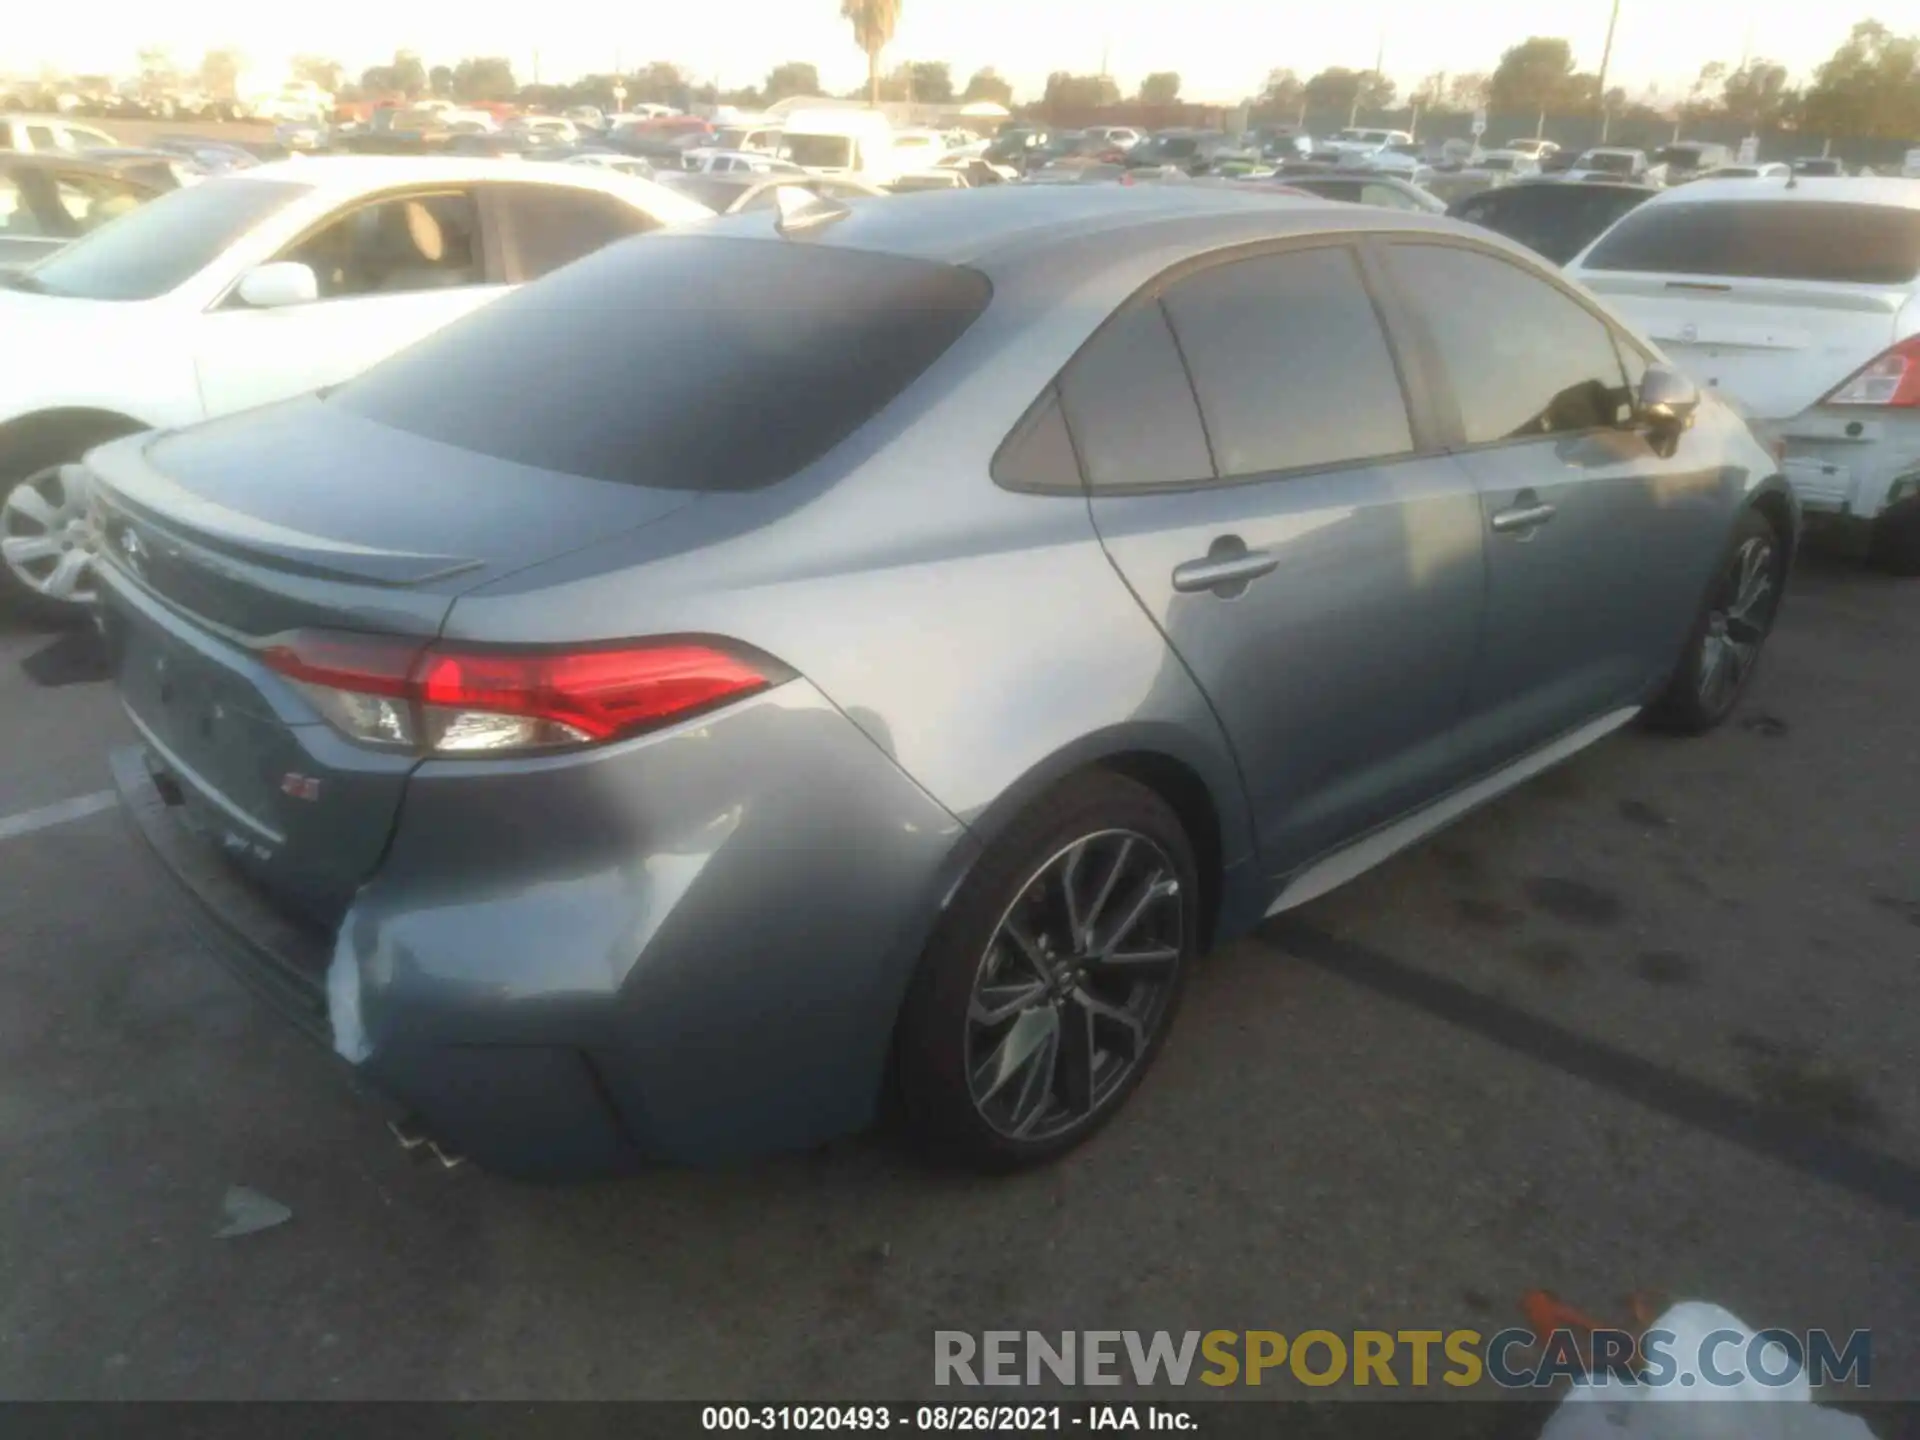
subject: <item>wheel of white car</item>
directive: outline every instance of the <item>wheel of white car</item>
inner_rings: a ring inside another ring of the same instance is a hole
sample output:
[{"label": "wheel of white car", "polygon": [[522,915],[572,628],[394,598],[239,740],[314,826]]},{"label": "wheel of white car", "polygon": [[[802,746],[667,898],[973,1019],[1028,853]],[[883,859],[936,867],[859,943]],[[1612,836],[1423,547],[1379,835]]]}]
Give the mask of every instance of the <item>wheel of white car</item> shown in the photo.
[{"label": "wheel of white car", "polygon": [[84,617],[94,597],[90,555],[85,526],[87,498],[75,472],[77,466],[53,465],[35,471],[11,486],[0,503],[0,582],[11,608],[45,624],[73,623]]}]

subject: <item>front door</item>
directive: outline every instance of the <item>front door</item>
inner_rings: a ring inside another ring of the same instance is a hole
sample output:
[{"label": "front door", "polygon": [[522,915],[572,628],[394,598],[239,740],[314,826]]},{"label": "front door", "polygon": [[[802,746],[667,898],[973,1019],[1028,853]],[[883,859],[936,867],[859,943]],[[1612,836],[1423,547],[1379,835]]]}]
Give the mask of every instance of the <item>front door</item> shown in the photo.
[{"label": "front door", "polygon": [[1429,453],[1407,403],[1387,338],[1351,247],[1326,241],[1235,259],[1179,278],[1113,320],[1062,377],[1060,398],[1089,482],[1094,523],[1114,563],[1212,703],[1235,750],[1255,818],[1263,863],[1271,879],[1449,789],[1463,774],[1456,736],[1484,601],[1479,506],[1473,483],[1447,455]]},{"label": "front door", "polygon": [[336,215],[274,258],[308,264],[315,272],[320,298],[307,304],[256,310],[234,294],[202,319],[195,365],[207,414],[216,415],[286,398],[344,381],[503,293],[482,244],[477,204],[470,190],[443,190],[387,196]]},{"label": "front door", "polygon": [[[1614,711],[1642,703],[1662,668],[1672,663],[1707,579],[1716,526],[1724,526],[1721,472],[1694,447],[1664,459],[1634,425],[1633,389],[1618,339],[1606,321],[1551,281],[1495,254],[1457,244],[1398,241],[1387,247],[1391,272],[1430,336],[1443,393],[1456,403],[1460,460],[1479,488],[1487,558],[1488,598],[1484,646],[1471,687],[1472,741],[1482,768],[1492,768]],[[1633,350],[1635,377],[1644,366]]]}]

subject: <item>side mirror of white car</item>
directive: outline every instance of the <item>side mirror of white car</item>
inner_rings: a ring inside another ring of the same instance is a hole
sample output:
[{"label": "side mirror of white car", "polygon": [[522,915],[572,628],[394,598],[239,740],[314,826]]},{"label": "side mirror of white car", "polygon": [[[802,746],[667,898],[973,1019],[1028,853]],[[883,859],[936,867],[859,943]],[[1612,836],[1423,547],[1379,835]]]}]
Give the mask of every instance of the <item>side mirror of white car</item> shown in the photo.
[{"label": "side mirror of white car", "polygon": [[278,308],[309,303],[318,299],[318,282],[314,270],[305,263],[285,261],[268,263],[255,267],[244,274],[238,288],[239,298],[249,306],[262,309]]}]

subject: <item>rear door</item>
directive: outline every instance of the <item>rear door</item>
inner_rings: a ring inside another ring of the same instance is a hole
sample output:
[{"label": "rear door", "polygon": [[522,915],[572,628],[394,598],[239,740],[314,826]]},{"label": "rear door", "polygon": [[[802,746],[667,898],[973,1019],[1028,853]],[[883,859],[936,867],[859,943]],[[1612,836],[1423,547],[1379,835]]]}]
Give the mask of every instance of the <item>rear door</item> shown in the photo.
[{"label": "rear door", "polygon": [[1651,338],[1702,385],[1728,394],[1755,417],[1778,420],[1798,415],[1919,324],[1912,303],[1920,264],[1920,210],[1892,206],[1768,198],[1660,203],[1640,208],[1598,241],[1572,272]]},{"label": "rear door", "polygon": [[1398,239],[1385,246],[1389,268],[1421,323],[1461,462],[1479,486],[1487,559],[1488,611],[1470,700],[1474,750],[1483,769],[1504,763],[1611,711],[1641,703],[1651,683],[1671,666],[1724,533],[1726,485],[1710,438],[1690,434],[1671,457],[1662,457],[1633,423],[1633,381],[1645,368],[1640,352],[1585,303],[1540,272],[1489,251],[1451,241]]},{"label": "rear door", "polygon": [[214,416],[337,384],[506,292],[499,260],[484,235],[477,198],[470,187],[437,187],[387,193],[335,212],[273,258],[309,264],[319,281],[319,298],[312,303],[265,310],[250,308],[233,292],[202,318],[195,363],[207,412]]},{"label": "rear door", "polygon": [[1093,521],[1114,563],[1211,701],[1235,749],[1255,815],[1263,862],[1276,880],[1328,849],[1443,792],[1463,776],[1457,733],[1484,603],[1480,506],[1471,479],[1434,447],[1417,376],[1407,385],[1353,246],[1324,241],[1241,254],[1163,282],[1113,318],[1061,378],[1061,401],[1090,487]]}]

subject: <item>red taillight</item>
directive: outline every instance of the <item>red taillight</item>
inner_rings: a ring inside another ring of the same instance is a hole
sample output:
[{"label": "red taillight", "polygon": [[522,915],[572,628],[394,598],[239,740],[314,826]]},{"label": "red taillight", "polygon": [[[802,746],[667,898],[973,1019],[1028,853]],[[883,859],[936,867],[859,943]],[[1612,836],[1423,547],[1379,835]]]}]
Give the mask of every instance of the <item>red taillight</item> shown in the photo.
[{"label": "red taillight", "polygon": [[301,682],[367,694],[401,697],[408,696],[408,683],[422,649],[422,642],[347,633],[300,632],[275,638],[264,650],[263,662],[282,675]]},{"label": "red taillight", "polygon": [[1862,367],[1826,396],[1821,404],[1838,405],[1911,408],[1920,407],[1920,334],[1899,342]]},{"label": "red taillight", "polygon": [[773,669],[715,645],[683,641],[559,650],[471,649],[342,634],[301,632],[277,638],[261,652],[267,666],[295,681],[333,727],[361,743],[442,754],[501,754],[607,742],[764,689],[777,681]]}]

